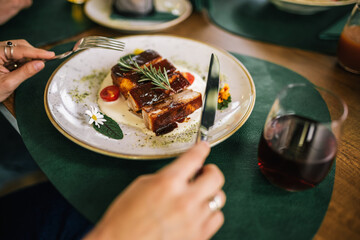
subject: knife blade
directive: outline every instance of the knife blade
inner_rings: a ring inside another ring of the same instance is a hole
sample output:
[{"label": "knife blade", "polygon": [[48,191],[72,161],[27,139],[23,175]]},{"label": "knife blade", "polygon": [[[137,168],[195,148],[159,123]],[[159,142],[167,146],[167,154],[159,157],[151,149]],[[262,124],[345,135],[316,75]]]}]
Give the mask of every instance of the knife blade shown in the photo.
[{"label": "knife blade", "polygon": [[210,60],[208,75],[206,86],[205,93],[203,97],[203,107],[200,119],[200,127],[198,132],[197,141],[207,141],[208,137],[208,133],[211,127],[214,125],[217,108],[218,95],[219,89],[220,68],[220,64],[217,56],[212,53]]}]

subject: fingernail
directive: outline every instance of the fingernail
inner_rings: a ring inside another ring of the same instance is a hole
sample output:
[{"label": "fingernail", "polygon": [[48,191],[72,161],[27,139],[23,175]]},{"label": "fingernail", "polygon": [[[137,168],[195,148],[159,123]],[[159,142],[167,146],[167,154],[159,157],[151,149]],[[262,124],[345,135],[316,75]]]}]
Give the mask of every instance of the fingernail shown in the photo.
[{"label": "fingernail", "polygon": [[44,66],[44,62],[40,61],[35,61],[33,65],[36,71],[40,71]]}]

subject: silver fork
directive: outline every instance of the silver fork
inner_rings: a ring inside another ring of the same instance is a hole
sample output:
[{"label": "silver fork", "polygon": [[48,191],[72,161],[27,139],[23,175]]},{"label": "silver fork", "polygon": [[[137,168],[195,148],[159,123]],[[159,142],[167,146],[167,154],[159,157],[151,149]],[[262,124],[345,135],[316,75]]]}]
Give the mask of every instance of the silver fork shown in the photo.
[{"label": "silver fork", "polygon": [[7,62],[3,65],[10,71],[13,71],[27,62],[34,60],[38,60],[47,61],[58,59],[62,59],[78,51],[90,48],[101,48],[114,50],[121,51],[124,49],[125,45],[126,44],[116,39],[99,36],[90,36],[82,38],[81,39],[77,41],[72,49],[72,50],[66,52],[61,54],[57,55],[50,59],[34,59],[26,58]]}]

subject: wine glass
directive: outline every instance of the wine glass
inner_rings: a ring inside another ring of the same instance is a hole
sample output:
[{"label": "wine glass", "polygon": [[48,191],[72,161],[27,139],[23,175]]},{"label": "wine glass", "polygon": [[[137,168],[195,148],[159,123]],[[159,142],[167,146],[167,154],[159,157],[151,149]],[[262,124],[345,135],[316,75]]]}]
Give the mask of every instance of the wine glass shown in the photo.
[{"label": "wine glass", "polygon": [[360,0],[355,4],[351,14],[345,25],[341,34],[338,42],[337,55],[339,64],[346,70],[356,74],[360,74]]},{"label": "wine glass", "polygon": [[285,87],[277,96],[267,117],[262,134],[260,139],[258,151],[258,164],[263,175],[273,184],[283,189],[290,191],[299,191],[312,188],[321,182],[327,175],[330,170],[335,158],[340,139],[341,129],[347,116],[347,106],[343,100],[328,90],[309,84],[292,84]]}]

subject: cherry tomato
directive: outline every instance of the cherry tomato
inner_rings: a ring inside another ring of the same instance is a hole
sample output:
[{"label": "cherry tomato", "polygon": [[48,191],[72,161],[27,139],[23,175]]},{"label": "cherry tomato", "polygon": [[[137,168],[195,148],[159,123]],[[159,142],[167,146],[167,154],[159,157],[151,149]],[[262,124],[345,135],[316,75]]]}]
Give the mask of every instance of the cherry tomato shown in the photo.
[{"label": "cherry tomato", "polygon": [[191,85],[193,83],[195,78],[194,77],[191,73],[187,72],[184,72],[183,75],[188,81]]},{"label": "cherry tomato", "polygon": [[119,96],[120,91],[118,86],[112,85],[110,86],[108,86],[101,90],[100,95],[100,96],[103,100],[108,102],[117,100]]}]

